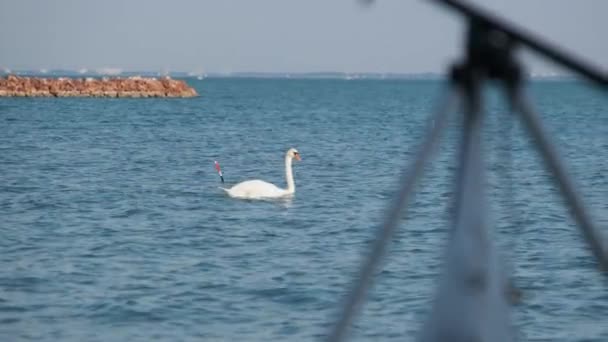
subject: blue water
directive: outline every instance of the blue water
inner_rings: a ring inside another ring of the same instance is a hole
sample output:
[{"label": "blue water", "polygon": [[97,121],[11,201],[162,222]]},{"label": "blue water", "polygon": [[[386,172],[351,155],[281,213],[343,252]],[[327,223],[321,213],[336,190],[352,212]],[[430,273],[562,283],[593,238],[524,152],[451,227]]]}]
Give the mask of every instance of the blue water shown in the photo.
[{"label": "blue water", "polygon": [[[401,169],[410,162],[425,127],[425,118],[434,108],[443,87],[439,81],[378,81],[235,79],[188,80],[203,96],[193,99],[0,99],[0,341],[317,341],[328,332],[395,189]],[[490,92],[485,148],[489,155],[488,192],[492,202],[493,239],[500,248],[524,297],[512,310],[513,326],[522,341],[608,341],[608,286],[562,203],[518,122],[509,120],[505,105]],[[446,240],[459,121],[454,119],[437,155],[427,172],[392,244],[386,262],[352,331],[352,340],[412,341],[428,314]],[[597,222],[608,237],[608,96],[575,82],[536,82],[530,90]],[[228,184],[256,177],[284,186],[283,153],[293,145],[304,159],[295,165],[296,195],[292,201],[264,202],[234,200],[223,195],[212,161],[220,160]]]}]

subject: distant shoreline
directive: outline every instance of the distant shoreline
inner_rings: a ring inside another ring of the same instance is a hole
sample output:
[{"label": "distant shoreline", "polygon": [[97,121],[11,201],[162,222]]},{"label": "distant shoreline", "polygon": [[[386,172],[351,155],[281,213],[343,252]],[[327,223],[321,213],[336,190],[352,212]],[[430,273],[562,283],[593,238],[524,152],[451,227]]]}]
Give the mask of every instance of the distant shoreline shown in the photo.
[{"label": "distant shoreline", "polygon": [[[213,79],[234,78],[271,79],[321,79],[356,80],[444,80],[447,74],[430,72],[418,73],[391,73],[369,72],[292,72],[215,72],[208,73],[184,72],[171,72],[160,74],[158,72],[142,71],[118,71],[108,74],[85,71],[59,70],[46,70],[42,71],[30,70],[18,70],[10,71],[0,69],[0,77],[6,77],[9,73],[20,76],[39,77],[70,77],[74,78],[93,77],[139,77],[155,78],[170,77],[178,79],[196,79],[200,80],[209,78]],[[578,78],[568,75],[562,75],[551,73],[544,74],[531,74],[526,76],[531,80],[540,80],[559,81],[578,80]]]}]

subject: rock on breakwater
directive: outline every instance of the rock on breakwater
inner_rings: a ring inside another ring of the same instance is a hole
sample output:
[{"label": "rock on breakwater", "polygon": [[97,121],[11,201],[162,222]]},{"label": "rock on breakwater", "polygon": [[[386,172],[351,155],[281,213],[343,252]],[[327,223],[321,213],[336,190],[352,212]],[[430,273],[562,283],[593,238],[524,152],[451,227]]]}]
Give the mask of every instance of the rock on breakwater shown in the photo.
[{"label": "rock on breakwater", "polygon": [[138,76],[123,78],[67,78],[63,77],[57,78],[23,77],[10,75],[4,78],[0,78],[0,97],[111,97],[134,98],[157,97],[193,97],[198,96],[197,91],[181,80],[175,80],[168,77],[158,78],[145,78]]}]

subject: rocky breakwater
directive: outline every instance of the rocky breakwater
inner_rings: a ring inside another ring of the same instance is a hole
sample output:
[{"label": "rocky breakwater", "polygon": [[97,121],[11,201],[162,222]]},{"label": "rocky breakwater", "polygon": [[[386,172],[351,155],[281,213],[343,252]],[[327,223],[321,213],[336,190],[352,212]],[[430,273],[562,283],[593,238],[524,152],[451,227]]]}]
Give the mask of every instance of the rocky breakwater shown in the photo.
[{"label": "rocky breakwater", "polygon": [[168,77],[158,78],[145,78],[137,76],[125,78],[56,78],[22,77],[10,75],[4,78],[0,78],[0,97],[110,97],[133,98],[158,97],[194,97],[198,95],[195,89],[189,86],[183,80],[175,80]]}]

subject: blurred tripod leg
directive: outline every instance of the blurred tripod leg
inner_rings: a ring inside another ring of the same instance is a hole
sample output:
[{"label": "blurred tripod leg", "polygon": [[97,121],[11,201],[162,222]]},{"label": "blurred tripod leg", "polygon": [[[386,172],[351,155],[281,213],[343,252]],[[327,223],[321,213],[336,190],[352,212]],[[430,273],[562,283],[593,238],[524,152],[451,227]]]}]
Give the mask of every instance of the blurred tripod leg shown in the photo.
[{"label": "blurred tripod leg", "polygon": [[600,268],[608,277],[608,252],[603,243],[602,237],[590,217],[574,184],[569,176],[559,155],[543,126],[539,116],[533,108],[521,88],[518,87],[511,90],[510,95],[510,99],[515,110],[520,113],[522,119],[531,134],[536,141],[536,145],[545,162],[545,166],[556,177],[553,177],[566,203],[570,208],[573,215],[576,221],[599,264]]},{"label": "blurred tripod leg", "polygon": [[449,111],[456,105],[457,91],[452,84],[445,98],[428,122],[430,127],[413,162],[402,175],[400,188],[397,196],[390,206],[383,222],[376,234],[375,240],[372,244],[370,252],[363,262],[357,278],[354,285],[346,299],[342,313],[328,336],[328,341],[334,342],[341,341],[345,338],[346,332],[366,295],[367,291],[371,284],[373,276],[384,256],[386,248],[393,235],[400,220],[402,211],[411,197],[413,190],[441,135],[447,125]]},{"label": "blurred tripod leg", "polygon": [[506,279],[496,252],[488,233],[487,210],[485,191],[482,131],[484,115],[481,110],[480,78],[471,70],[467,81],[463,86],[467,99],[465,108],[460,149],[458,174],[455,184],[454,223],[446,249],[444,270],[441,275],[431,314],[421,332],[419,341],[426,342],[453,341],[512,341],[508,316],[509,309],[505,295]]}]

